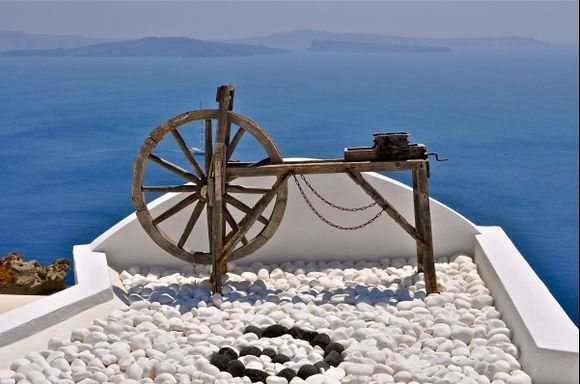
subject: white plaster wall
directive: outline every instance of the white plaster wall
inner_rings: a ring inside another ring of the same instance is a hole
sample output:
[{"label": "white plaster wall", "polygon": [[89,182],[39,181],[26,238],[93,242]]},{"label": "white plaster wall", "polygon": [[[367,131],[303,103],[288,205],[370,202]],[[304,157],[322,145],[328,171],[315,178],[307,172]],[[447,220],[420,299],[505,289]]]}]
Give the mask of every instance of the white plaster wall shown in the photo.
[{"label": "white plaster wall", "polygon": [[577,384],[579,380],[579,352],[578,329],[551,294],[500,227],[479,227],[480,234],[476,235],[475,260],[481,275],[495,300],[495,305],[502,314],[502,318],[513,332],[513,340],[520,350],[520,361],[525,370],[531,375],[535,383]]},{"label": "white plaster wall", "polygon": [[90,326],[95,319],[104,317],[115,309],[122,305],[115,300],[110,300],[88,308],[84,308],[78,313],[69,317],[64,316],[56,323],[34,333],[27,334],[26,337],[10,344],[0,347],[0,370],[9,368],[10,364],[16,359],[23,358],[29,353],[34,352],[39,352],[47,349],[48,341],[53,337],[58,337],[62,339],[69,339],[72,329]]},{"label": "white plaster wall", "polygon": [[108,313],[112,307],[119,304],[115,301],[110,278],[108,265],[104,254],[92,252],[88,245],[74,247],[73,252],[76,285],[51,295],[47,296],[4,313],[0,317],[0,368],[9,361],[13,360],[19,351],[22,352],[45,348],[49,338],[55,336],[69,336],[63,333],[71,331],[76,320],[83,319],[89,316],[93,318],[98,314],[102,315]]},{"label": "white plaster wall", "polygon": [[0,299],[0,315],[15,309],[19,307],[38,300],[44,297],[40,295],[25,295],[5,294],[1,294]]},{"label": "white plaster wall", "polygon": [[[240,264],[258,261],[275,263],[299,258],[313,260],[353,260],[360,259],[371,260],[386,257],[413,257],[416,253],[415,241],[407,234],[385,213],[372,225],[357,231],[342,231],[329,227],[313,214],[298,191],[293,180],[288,179],[289,193],[285,215],[279,228],[272,238],[257,252],[240,260]],[[118,268],[124,268],[134,265],[180,266],[185,263],[168,254],[157,246],[143,230],[135,215],[131,214],[91,243],[92,251],[106,253],[110,264]],[[435,200],[431,200],[431,210],[435,255],[471,254],[474,246],[474,235],[478,233],[475,225],[454,211]],[[347,175],[341,174],[307,176],[308,180],[325,196],[338,203],[347,206],[358,206],[370,203],[370,199]],[[364,176],[409,222],[414,223],[412,188],[376,173],[369,173]],[[360,224],[373,216],[381,209],[376,207],[359,214],[337,211],[326,206],[309,194],[318,210],[333,221],[345,225]],[[204,211],[187,245],[195,249],[207,247],[207,231]],[[167,194],[148,205],[154,215],[159,214],[184,197],[180,194]],[[168,220],[163,229],[176,238],[185,225],[190,212],[186,210]],[[268,178],[252,178],[248,180],[240,180],[239,184],[258,186],[268,182]],[[237,195],[242,201],[243,195]]]},{"label": "white plaster wall", "polygon": [[[578,330],[523,258],[500,227],[477,227],[444,205],[432,200],[431,205],[435,250],[437,255],[451,255],[462,253],[473,255],[483,278],[490,290],[521,351],[521,361],[525,370],[531,374],[535,383],[578,383]],[[130,215],[98,238],[89,245],[75,246],[73,250],[77,284],[73,287],[0,315],[0,369],[6,368],[9,362],[31,351],[45,348],[48,339],[54,336],[67,337],[72,329],[90,324],[94,318],[103,316],[124,304],[112,294],[114,286],[121,290],[117,272],[110,269],[105,260],[105,253],[110,265],[120,268],[135,265],[179,266],[184,263],[160,250],[145,233],[134,215]],[[308,208],[291,180],[289,184],[289,199],[285,217],[276,235],[264,248],[243,261],[281,262],[297,257],[311,260],[398,257],[410,257],[415,255],[415,243],[386,216],[372,226],[358,232],[338,232],[319,221]],[[324,194],[341,204],[355,206],[368,202],[368,198],[344,175],[309,176],[312,183]],[[366,174],[367,178],[409,221],[413,223],[412,192],[407,186],[377,174]],[[152,203],[150,209],[160,212],[175,203],[180,197],[176,194],[168,194]],[[345,225],[351,225],[365,220],[371,212],[356,218],[324,211],[329,217]],[[184,215],[172,223],[178,229],[188,215]],[[203,241],[204,227],[201,235],[191,241]],[[252,185],[259,185],[261,180],[253,180]]]}]

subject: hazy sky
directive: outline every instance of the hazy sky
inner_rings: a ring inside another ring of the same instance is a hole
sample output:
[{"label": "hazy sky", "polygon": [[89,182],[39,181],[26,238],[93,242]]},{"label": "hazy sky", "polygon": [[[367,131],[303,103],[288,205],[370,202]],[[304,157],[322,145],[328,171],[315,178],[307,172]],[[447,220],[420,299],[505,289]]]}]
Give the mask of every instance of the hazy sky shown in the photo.
[{"label": "hazy sky", "polygon": [[88,1],[66,2],[40,1],[0,1],[0,30],[12,30],[42,33],[75,34],[96,37],[127,38],[149,36],[188,36],[203,39],[220,39],[253,36],[298,29],[319,29],[341,32],[360,32],[425,37],[501,36],[510,35],[527,36],[550,42],[578,44],[578,2],[538,1],[499,2],[489,1],[457,1],[449,2],[427,1],[396,2],[392,1],[359,2],[343,1],[313,1],[291,2],[283,1],[237,2],[221,1],[204,2],[200,1],[177,2],[137,1]]}]

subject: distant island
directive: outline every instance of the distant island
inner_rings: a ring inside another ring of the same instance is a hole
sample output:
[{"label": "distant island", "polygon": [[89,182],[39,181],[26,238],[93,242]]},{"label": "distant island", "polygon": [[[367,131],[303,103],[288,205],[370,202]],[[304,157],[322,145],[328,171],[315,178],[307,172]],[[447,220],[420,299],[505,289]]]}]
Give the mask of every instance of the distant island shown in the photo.
[{"label": "distant island", "polygon": [[246,56],[280,54],[293,51],[364,53],[440,53],[472,48],[530,48],[546,46],[544,42],[530,38],[514,36],[502,37],[438,38],[421,38],[359,33],[338,33],[316,30],[297,30],[263,36],[216,41],[210,40],[202,40],[186,37],[148,37],[134,40],[110,39],[101,39],[89,37],[66,35],[50,35],[8,31],[0,31],[0,57],[140,57],[178,57],[189,58]]},{"label": "distant island", "polygon": [[286,53],[286,50],[258,45],[240,44],[200,40],[183,37],[149,37],[135,40],[99,43],[75,48],[15,50],[0,52],[0,56],[57,57],[181,57],[185,58],[204,57],[220,57],[266,55]]},{"label": "distant island", "polygon": [[415,45],[385,44],[364,43],[349,41],[327,40],[313,40],[311,46],[306,50],[313,52],[326,52],[359,53],[447,53],[452,52],[452,48],[444,47],[427,46]]},{"label": "distant island", "polygon": [[44,34],[11,31],[0,31],[0,51],[19,50],[54,49],[66,49],[113,41],[112,39],[108,39],[96,38],[72,35]]},{"label": "distant island", "polygon": [[310,48],[314,40],[327,40],[376,44],[414,45],[423,46],[448,47],[454,50],[465,48],[498,48],[502,47],[517,48],[529,48],[546,46],[544,42],[531,38],[515,36],[495,37],[437,38],[408,37],[389,35],[358,33],[338,33],[319,30],[296,30],[287,32],[277,33],[262,36],[224,40],[231,43],[260,44],[266,46],[289,50],[305,50]]}]

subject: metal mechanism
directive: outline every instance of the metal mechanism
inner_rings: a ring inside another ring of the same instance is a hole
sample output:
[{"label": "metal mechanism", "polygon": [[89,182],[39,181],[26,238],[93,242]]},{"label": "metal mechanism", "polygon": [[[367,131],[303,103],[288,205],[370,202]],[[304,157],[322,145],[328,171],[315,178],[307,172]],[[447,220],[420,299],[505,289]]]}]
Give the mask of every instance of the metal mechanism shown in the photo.
[{"label": "metal mechanism", "polygon": [[[267,133],[253,121],[233,111],[234,85],[218,86],[216,101],[220,104],[218,109],[204,109],[187,112],[165,121],[149,134],[136,157],[133,168],[132,198],[138,219],[149,236],[165,251],[187,262],[212,264],[212,290],[221,293],[221,277],[227,270],[227,261],[239,259],[259,249],[274,235],[284,215],[288,191],[287,180],[291,175],[311,209],[327,224],[342,230],[354,230],[368,226],[385,212],[403,228],[417,243],[418,270],[425,273],[427,293],[437,292],[429,204],[428,179],[429,164],[425,145],[408,143],[408,134],[404,132],[375,134],[373,147],[345,148],[344,159],[284,162],[279,150]],[[412,171],[415,217],[413,226],[367,182],[361,173],[367,171]],[[305,174],[346,173],[374,202],[361,207],[351,208],[339,206],[322,197],[306,179]],[[378,206],[381,210],[369,220],[359,225],[347,227],[332,223],[321,215],[306,195],[296,176],[300,176],[305,184],[323,203],[342,211],[357,212]],[[243,137],[250,137],[265,153],[264,159],[256,162],[235,161],[232,157]],[[147,201],[147,194],[153,192],[179,192],[182,197],[178,202],[161,213],[153,215]],[[203,150],[194,150],[186,144],[186,125],[200,121],[204,126],[204,139]],[[150,183],[147,168],[150,163],[154,163],[178,180],[177,182]],[[207,222],[206,247],[193,235],[196,224],[204,216]],[[167,227],[166,223],[186,210],[190,210],[180,232],[174,234],[175,225]],[[163,151],[164,141],[169,135],[179,150]],[[244,185],[248,180],[260,176],[260,186]],[[199,162],[195,154],[203,151],[203,162]],[[180,159],[168,158],[175,152],[181,154]]]}]

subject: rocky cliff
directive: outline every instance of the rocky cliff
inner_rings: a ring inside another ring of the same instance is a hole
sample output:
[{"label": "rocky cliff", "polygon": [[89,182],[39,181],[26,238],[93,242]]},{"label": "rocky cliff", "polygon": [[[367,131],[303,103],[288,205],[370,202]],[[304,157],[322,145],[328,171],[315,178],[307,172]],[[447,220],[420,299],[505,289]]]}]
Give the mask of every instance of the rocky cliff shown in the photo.
[{"label": "rocky cliff", "polygon": [[0,259],[0,293],[7,294],[28,294],[32,295],[41,294],[50,294],[56,292],[65,288],[65,279],[70,269],[71,261],[66,259],[59,259],[47,266],[42,266],[37,260],[25,261],[23,256],[16,252],[11,252]]}]

